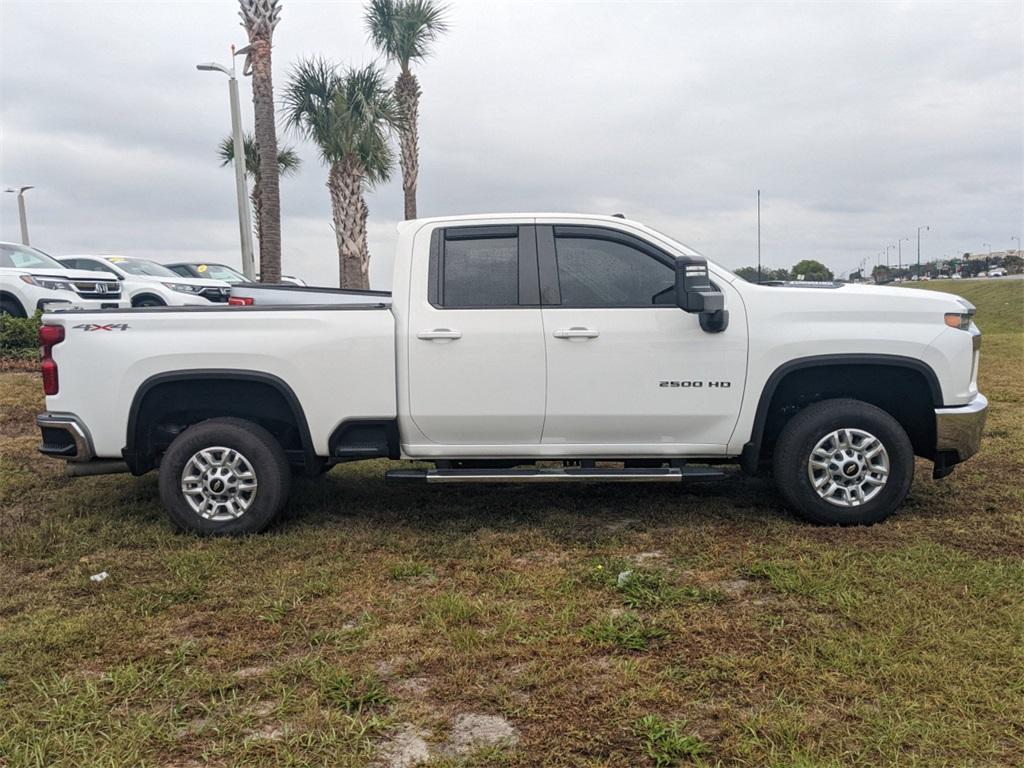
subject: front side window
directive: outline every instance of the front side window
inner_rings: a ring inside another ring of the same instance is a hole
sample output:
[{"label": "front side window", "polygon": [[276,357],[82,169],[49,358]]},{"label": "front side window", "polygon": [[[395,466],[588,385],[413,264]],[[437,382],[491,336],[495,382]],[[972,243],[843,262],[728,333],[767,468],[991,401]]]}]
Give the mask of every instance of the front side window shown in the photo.
[{"label": "front side window", "polygon": [[616,240],[574,236],[556,236],[555,245],[558,275],[562,307],[591,308],[614,307],[649,307],[653,305],[674,303],[675,272],[673,267],[639,249]]},{"label": "front side window", "polygon": [[509,237],[490,237],[447,239],[443,241],[442,305],[446,308],[509,307],[518,304],[518,240],[513,230]]}]

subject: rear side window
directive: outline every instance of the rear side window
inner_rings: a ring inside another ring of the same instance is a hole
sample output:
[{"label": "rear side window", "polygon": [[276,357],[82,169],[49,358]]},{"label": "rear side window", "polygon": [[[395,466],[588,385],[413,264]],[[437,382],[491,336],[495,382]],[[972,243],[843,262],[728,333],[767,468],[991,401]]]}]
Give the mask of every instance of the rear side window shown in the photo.
[{"label": "rear side window", "polygon": [[447,309],[508,308],[520,306],[537,306],[539,302],[536,256],[536,238],[533,226],[504,225],[458,227],[435,231],[432,239],[430,264],[429,299],[434,306]]},{"label": "rear side window", "polygon": [[675,274],[673,267],[641,249],[616,240],[596,237],[559,236],[556,230],[555,247],[562,307],[591,308],[616,307],[620,308],[639,307],[674,303]]},{"label": "rear side window", "polygon": [[489,307],[514,305],[518,303],[518,238],[488,238],[480,239],[446,241],[445,246],[443,279],[444,285],[444,307]]}]

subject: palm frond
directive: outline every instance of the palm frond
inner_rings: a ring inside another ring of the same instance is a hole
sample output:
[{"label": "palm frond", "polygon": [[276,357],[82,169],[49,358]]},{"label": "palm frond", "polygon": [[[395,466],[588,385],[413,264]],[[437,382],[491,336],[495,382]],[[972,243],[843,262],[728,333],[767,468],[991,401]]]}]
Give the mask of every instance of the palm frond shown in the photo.
[{"label": "palm frond", "polygon": [[390,143],[391,134],[402,124],[401,112],[382,71],[373,64],[340,72],[335,66],[322,59],[306,59],[293,66],[284,90],[282,102],[286,122],[289,128],[316,145],[324,162],[331,165],[348,159],[356,161],[365,168],[368,182],[375,183],[388,179],[395,158]]},{"label": "palm frond", "polygon": [[[285,147],[278,150],[277,163],[279,175],[284,177],[295,175],[301,166],[301,160],[293,148]],[[256,177],[259,171],[260,161],[258,148],[254,136],[250,133],[244,133],[243,138],[243,143],[246,161],[246,168],[247,174]],[[232,163],[234,159],[234,144],[232,136],[226,136],[219,143],[217,153],[223,167]]]},{"label": "palm frond", "polygon": [[448,7],[433,0],[370,0],[364,18],[372,44],[390,60],[398,63],[404,71],[408,71],[410,61],[421,60],[429,56],[431,45],[449,29],[447,18]]}]

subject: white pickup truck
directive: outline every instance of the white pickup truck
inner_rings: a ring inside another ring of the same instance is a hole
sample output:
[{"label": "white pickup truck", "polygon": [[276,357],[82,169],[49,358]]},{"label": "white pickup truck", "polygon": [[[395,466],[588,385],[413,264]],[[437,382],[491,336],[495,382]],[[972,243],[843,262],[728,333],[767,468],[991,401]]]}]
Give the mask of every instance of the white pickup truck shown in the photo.
[{"label": "white pickup truck", "polygon": [[286,502],[292,473],[314,474],[335,463],[383,457],[431,462],[432,469],[391,469],[389,478],[453,483],[578,481],[655,482],[719,475],[716,465],[738,462],[749,474],[770,466],[781,492],[801,516],[824,524],[869,524],[896,510],[911,486],[915,454],[933,462],[936,478],[977,452],[988,403],[976,386],[980,341],[972,304],[949,294],[858,285],[762,286],[748,283],[658,231],[621,217],[543,214],[501,214],[415,220],[399,224],[392,294],[315,292],[315,305],[273,302],[277,287],[246,305],[46,313],[40,335],[47,411],[38,417],[44,454],[66,459],[71,475],[158,470],[161,499],[175,524],[202,534],[256,532],[268,525]]}]

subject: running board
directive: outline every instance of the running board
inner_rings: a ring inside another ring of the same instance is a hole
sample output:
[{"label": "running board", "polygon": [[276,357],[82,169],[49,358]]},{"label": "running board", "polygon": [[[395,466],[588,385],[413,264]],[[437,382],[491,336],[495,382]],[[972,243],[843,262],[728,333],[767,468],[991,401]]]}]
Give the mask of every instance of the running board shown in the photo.
[{"label": "running board", "polygon": [[388,481],[414,481],[432,483],[538,483],[563,482],[680,482],[686,479],[714,479],[723,477],[724,473],[715,469],[699,467],[666,468],[584,468],[569,467],[557,469],[537,468],[509,469],[440,469],[418,470],[388,470],[385,476]]}]

